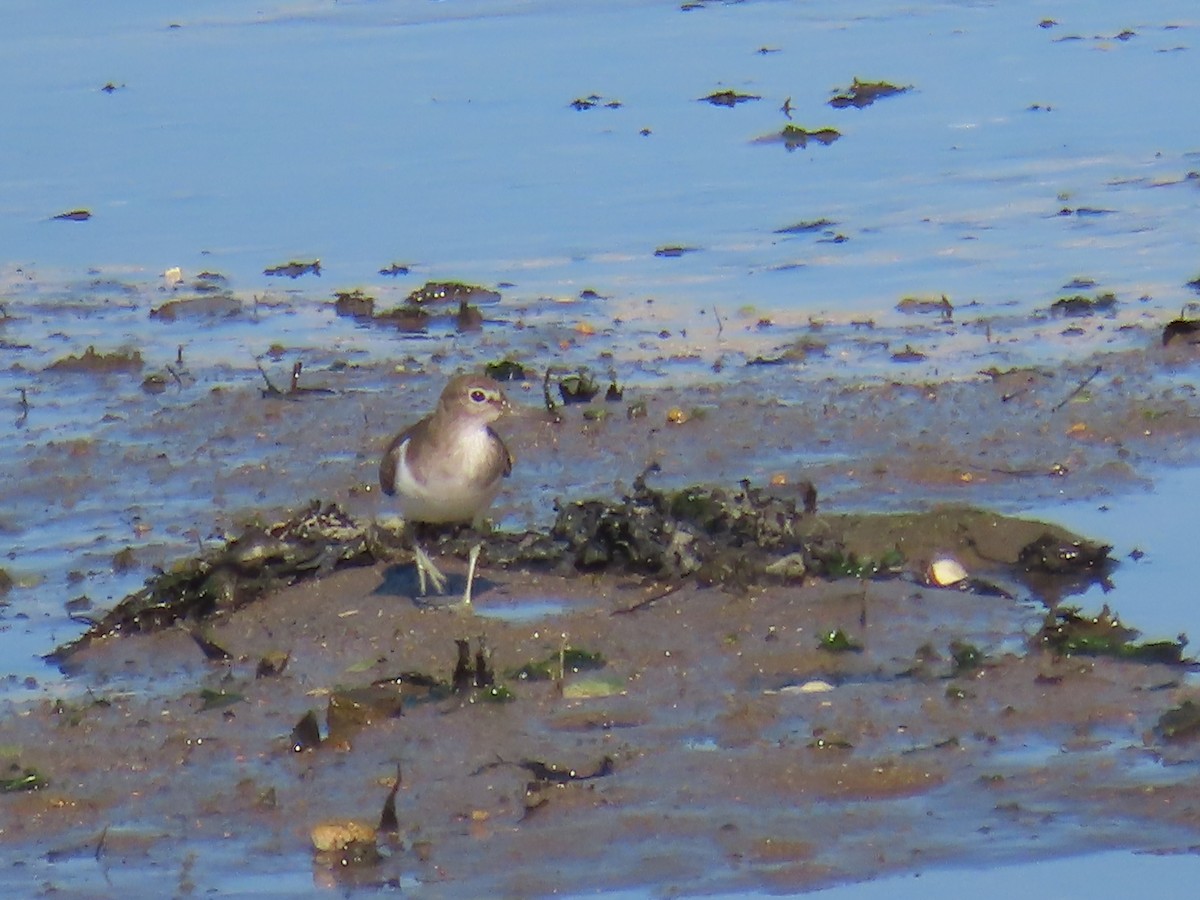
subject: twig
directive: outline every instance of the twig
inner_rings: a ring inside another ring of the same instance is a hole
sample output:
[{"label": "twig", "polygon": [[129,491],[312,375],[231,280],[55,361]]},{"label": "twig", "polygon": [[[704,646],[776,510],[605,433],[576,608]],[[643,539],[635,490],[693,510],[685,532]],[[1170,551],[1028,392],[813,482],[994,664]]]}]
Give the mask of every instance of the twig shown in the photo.
[{"label": "twig", "polygon": [[1022,469],[999,467],[994,467],[986,470],[994,474],[1012,477],[1030,478],[1037,477],[1043,477],[1048,473],[1042,470],[1028,468]]},{"label": "twig", "polygon": [[559,651],[559,664],[557,681],[558,681],[560,690],[565,677],[565,654],[567,646],[567,633],[563,632],[561,635]]},{"label": "twig", "polygon": [[550,387],[552,375],[558,374],[556,367],[552,366],[547,368],[544,379],[543,386],[543,396],[545,406],[548,412],[553,418],[556,425],[562,422],[562,418],[552,397]]},{"label": "twig", "polygon": [[278,389],[270,380],[259,359],[255,358],[257,368],[262,375],[267,386],[261,393],[263,397],[279,398],[295,400],[311,395],[328,395],[337,393],[333,389],[321,387],[303,387],[299,385],[299,380],[302,370],[302,362],[297,361],[293,367],[289,387],[286,391]]},{"label": "twig", "polygon": [[1082,392],[1102,371],[1102,367],[1097,365],[1093,372],[1081,381],[1060,403],[1053,407],[1052,412],[1056,412],[1062,408]]},{"label": "twig", "polygon": [[399,834],[399,824],[396,812],[396,797],[402,783],[402,775],[401,764],[397,761],[396,772],[396,777],[386,799],[380,818],[379,831],[390,834]]},{"label": "twig", "polygon": [[16,422],[17,427],[23,425],[28,418],[30,406],[27,399],[26,388],[19,388],[21,413]]},{"label": "twig", "polygon": [[255,360],[258,370],[262,376],[267,387],[263,391],[263,396],[284,396],[284,393],[277,388],[271,381],[260,361],[256,358]]},{"label": "twig", "polygon": [[723,323],[718,309],[715,305],[713,308],[713,312],[717,325],[717,336],[719,340],[722,336],[723,332]]},{"label": "twig", "polygon": [[681,582],[628,607],[624,607],[613,610],[610,615],[614,616],[631,614],[647,608],[679,591],[684,586]]}]

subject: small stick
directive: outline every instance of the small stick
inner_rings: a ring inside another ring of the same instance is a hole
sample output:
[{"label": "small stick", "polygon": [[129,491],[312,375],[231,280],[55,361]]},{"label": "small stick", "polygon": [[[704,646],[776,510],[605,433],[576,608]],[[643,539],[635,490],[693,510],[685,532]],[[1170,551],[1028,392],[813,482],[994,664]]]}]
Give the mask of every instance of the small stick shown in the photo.
[{"label": "small stick", "polygon": [[256,365],[267,386],[263,393],[264,396],[284,396],[283,392],[276,388],[270,380],[260,361],[256,358]]},{"label": "small stick", "polygon": [[293,367],[288,390],[284,391],[278,389],[270,381],[260,362],[256,359],[259,370],[267,384],[267,388],[262,391],[263,397],[278,397],[296,400],[309,395],[323,395],[337,393],[332,389],[320,387],[300,387],[299,381],[302,370],[302,362],[296,362]]},{"label": "small stick", "polygon": [[545,406],[548,412],[553,418],[554,423],[558,424],[562,422],[562,418],[558,412],[557,407],[552,397],[550,388],[552,375],[557,374],[555,367],[552,366],[547,368],[544,379],[543,386],[543,396]]},{"label": "small stick", "polygon": [[717,325],[717,337],[721,338],[723,331],[723,323],[719,314],[719,309],[715,306],[713,308],[713,312]]},{"label": "small stick", "polygon": [[28,417],[30,406],[27,399],[26,388],[19,388],[21,413],[16,423],[19,426],[25,423]]},{"label": "small stick", "polygon": [[1093,372],[1081,381],[1060,403],[1053,407],[1052,412],[1057,412],[1078,395],[1101,373],[1102,367],[1098,365]]},{"label": "small stick", "polygon": [[552,369],[548,367],[544,375],[543,386],[543,395],[545,407],[549,413],[554,414],[556,410],[555,405],[550,392],[550,381],[552,374]]},{"label": "small stick", "polygon": [[614,616],[631,614],[640,611],[653,605],[659,601],[668,597],[675,593],[683,587],[682,583],[669,587],[628,607],[622,607],[614,610],[609,614]]},{"label": "small stick", "polygon": [[398,761],[397,766],[396,777],[386,799],[380,818],[379,830],[385,833],[397,834],[400,829],[395,807],[396,803],[396,796],[402,784],[402,776],[401,765]]}]

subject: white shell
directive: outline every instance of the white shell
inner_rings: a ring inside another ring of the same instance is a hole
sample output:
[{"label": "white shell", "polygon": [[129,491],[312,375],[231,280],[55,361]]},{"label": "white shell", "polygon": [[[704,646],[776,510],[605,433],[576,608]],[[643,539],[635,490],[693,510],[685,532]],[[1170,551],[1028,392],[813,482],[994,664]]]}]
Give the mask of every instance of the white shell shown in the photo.
[{"label": "white shell", "polygon": [[782,695],[803,694],[814,694],[835,691],[835,686],[829,682],[819,679],[813,679],[801,684],[795,685],[788,685],[779,689],[777,693]]},{"label": "white shell", "polygon": [[968,578],[968,572],[958,561],[950,557],[941,557],[933,561],[929,567],[929,582],[935,585],[945,587],[958,584]]}]

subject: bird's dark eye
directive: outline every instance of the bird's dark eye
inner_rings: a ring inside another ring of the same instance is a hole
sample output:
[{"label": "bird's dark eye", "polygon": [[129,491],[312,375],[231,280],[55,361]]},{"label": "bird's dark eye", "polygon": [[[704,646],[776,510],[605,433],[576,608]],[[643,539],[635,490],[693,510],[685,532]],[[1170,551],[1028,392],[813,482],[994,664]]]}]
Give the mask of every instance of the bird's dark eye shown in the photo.
[{"label": "bird's dark eye", "polygon": [[484,402],[486,399],[486,393],[480,389],[475,389],[470,392],[470,397],[473,402],[480,403]]}]

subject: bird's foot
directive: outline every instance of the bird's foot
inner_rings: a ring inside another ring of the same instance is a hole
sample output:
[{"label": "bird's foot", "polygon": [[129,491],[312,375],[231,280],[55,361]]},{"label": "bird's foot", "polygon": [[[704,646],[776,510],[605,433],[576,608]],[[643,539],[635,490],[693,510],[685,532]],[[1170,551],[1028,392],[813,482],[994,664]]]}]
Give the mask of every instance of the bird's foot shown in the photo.
[{"label": "bird's foot", "polygon": [[427,595],[427,581],[431,583],[437,594],[445,594],[447,585],[447,578],[437,567],[419,545],[414,545],[414,552],[421,594]]}]

